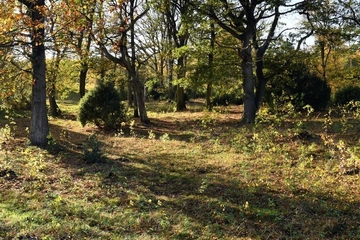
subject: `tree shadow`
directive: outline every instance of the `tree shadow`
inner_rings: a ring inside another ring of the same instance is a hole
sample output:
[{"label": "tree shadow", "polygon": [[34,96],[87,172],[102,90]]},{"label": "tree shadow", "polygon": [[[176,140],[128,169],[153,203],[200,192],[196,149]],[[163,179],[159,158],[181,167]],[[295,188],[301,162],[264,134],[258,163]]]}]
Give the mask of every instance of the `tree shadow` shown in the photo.
[{"label": "tree shadow", "polygon": [[[120,189],[113,197],[122,198],[124,202],[128,201],[128,195],[124,192],[133,192],[147,200],[139,203],[134,202],[134,206],[140,213],[151,213],[154,209],[148,199],[153,201],[162,200],[161,210],[170,215],[172,225],[182,224],[181,219],[185,218],[189,219],[191,223],[186,232],[179,232],[173,235],[173,239],[194,239],[202,237],[202,230],[206,229],[216,238],[223,238],[232,239],[247,237],[258,239],[306,239],[310,238],[323,239],[341,239],[358,238],[360,233],[359,221],[360,217],[360,201],[348,201],[334,196],[330,193],[324,192],[316,192],[305,189],[279,190],[257,182],[250,184],[215,167],[192,165],[184,166],[177,163],[177,155],[169,153],[153,154],[151,159],[161,159],[161,161],[149,161],[131,156],[122,156],[117,159],[109,159],[104,163],[89,165],[81,165],[88,176],[99,176],[102,180],[104,195],[107,188]],[[67,167],[72,168],[80,167],[68,162]],[[72,176],[81,178],[82,174]],[[192,162],[189,156],[188,162]]]}]

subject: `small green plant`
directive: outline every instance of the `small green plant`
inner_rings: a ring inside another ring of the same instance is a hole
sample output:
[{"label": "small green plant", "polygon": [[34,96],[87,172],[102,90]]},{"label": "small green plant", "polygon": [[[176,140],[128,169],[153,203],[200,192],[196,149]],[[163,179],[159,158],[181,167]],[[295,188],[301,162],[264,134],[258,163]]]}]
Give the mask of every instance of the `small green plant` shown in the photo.
[{"label": "small green plant", "polygon": [[84,151],[84,159],[86,163],[90,163],[90,164],[102,162],[103,161],[103,157],[102,148],[103,144],[101,141],[100,142],[96,133],[95,133],[91,135],[90,135],[86,142],[85,148]]},{"label": "small green plant", "polygon": [[114,88],[114,83],[110,82],[104,82],[106,83],[101,83],[94,89],[85,95],[81,100],[79,104],[80,106],[78,118],[83,127],[88,123],[93,123],[97,126],[106,130],[112,130],[118,128],[125,119],[125,107],[121,102],[121,98],[119,92]]},{"label": "small green plant", "polygon": [[164,133],[161,137],[160,135],[160,140],[164,142],[169,141],[170,141],[170,137],[168,133]]},{"label": "small green plant", "polygon": [[5,124],[5,126],[1,128],[0,129],[0,139],[9,140],[12,136],[13,135],[11,129],[11,127],[7,124]]},{"label": "small green plant", "polygon": [[135,120],[131,120],[130,125],[129,123],[130,134],[132,137],[136,137],[136,133],[134,128],[135,124]]},{"label": "small green plant", "polygon": [[6,114],[4,117],[7,121],[7,122],[4,127],[0,128],[0,139],[3,139],[8,140],[14,137],[14,131],[16,130],[17,126],[13,116],[11,114],[8,110],[6,110]]},{"label": "small green plant", "polygon": [[151,139],[156,139],[156,134],[151,130],[149,130],[148,133],[149,134],[148,138]]}]

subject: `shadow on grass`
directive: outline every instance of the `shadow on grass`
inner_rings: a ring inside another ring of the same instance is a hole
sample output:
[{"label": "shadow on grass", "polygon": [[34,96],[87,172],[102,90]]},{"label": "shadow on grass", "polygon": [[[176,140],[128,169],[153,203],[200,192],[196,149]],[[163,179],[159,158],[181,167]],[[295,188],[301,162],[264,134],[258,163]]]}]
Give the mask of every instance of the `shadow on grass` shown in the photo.
[{"label": "shadow on grass", "polygon": [[245,125],[237,119],[230,119],[212,122],[208,123],[204,122],[200,119],[194,120],[189,119],[177,120],[169,119],[171,120],[160,119],[156,119],[151,119],[151,123],[146,125],[139,123],[132,127],[128,126],[128,125],[122,128],[123,136],[127,137],[134,136],[142,138],[148,138],[150,133],[154,133],[157,139],[167,134],[171,140],[176,140],[186,142],[190,142],[195,141],[196,137],[196,142],[200,142],[211,139],[215,136],[220,135],[230,128],[236,129]]},{"label": "shadow on grass", "polygon": [[[129,196],[123,192],[130,192],[138,197],[134,201],[131,207],[134,211],[143,214],[150,214],[156,212],[166,213],[170,218],[171,227],[165,234],[172,239],[193,239],[204,238],[231,239],[243,237],[261,239],[352,239],[360,238],[360,201],[351,202],[335,197],[326,192],[314,192],[303,189],[275,189],[259,182],[248,183],[241,180],[241,176],[230,175],[223,171],[216,168],[196,165],[189,156],[185,165],[180,164],[177,154],[162,154],[153,154],[149,161],[143,159],[127,157],[116,159],[109,159],[104,163],[89,165],[80,164],[87,176],[101,177],[102,181],[100,200],[102,195],[108,196],[109,187],[113,189],[123,189],[111,195],[113,199],[122,198],[122,207],[129,207]],[[154,236],[163,233],[161,229],[156,230],[155,226],[150,226],[154,230],[150,233]],[[67,168],[79,168],[77,164],[66,162]],[[138,231],[148,232],[148,226],[140,226]],[[161,205],[154,206],[154,203],[161,200]],[[73,176],[75,178],[83,178],[82,174]]]},{"label": "shadow on grass", "polygon": [[[202,228],[208,228],[216,237],[231,237],[278,238],[304,239],[309,237],[338,239],[349,238],[358,238],[360,233],[359,219],[360,215],[360,201],[348,202],[334,197],[329,193],[308,191],[301,189],[293,190],[289,192],[280,191],[261,184],[250,185],[234,177],[228,176],[225,172],[221,173],[216,169],[201,169],[197,168],[184,170],[171,168],[164,169],[157,165],[150,165],[150,169],[162,169],[151,173],[147,172],[142,176],[138,172],[139,183],[149,189],[152,195],[166,195],[170,200],[164,204],[170,211],[179,215],[184,215],[193,221],[201,226],[196,234],[200,237]],[[177,157],[165,154],[157,157],[161,159],[173,159]]]}]

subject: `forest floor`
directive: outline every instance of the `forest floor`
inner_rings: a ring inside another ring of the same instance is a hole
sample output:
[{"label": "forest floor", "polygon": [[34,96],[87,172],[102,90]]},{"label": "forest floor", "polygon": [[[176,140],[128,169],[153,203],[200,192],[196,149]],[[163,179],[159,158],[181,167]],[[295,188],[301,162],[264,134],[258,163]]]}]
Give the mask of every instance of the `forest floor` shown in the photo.
[{"label": "forest floor", "polygon": [[[76,102],[63,101],[59,104],[65,114],[60,118],[50,120],[50,143],[46,150],[27,145],[29,113],[22,113],[0,121],[0,239],[215,239],[360,239],[360,120],[359,113],[340,113],[334,116],[323,113],[300,114],[288,112],[281,115],[272,114],[264,108],[259,114],[257,123],[251,127],[240,124],[242,106],[215,107],[213,111],[205,111],[201,101],[189,102],[187,111],[174,113],[172,104],[165,102],[147,102],[151,124],[144,125],[132,119],[117,132],[105,133],[93,126],[81,127],[76,120]],[[102,161],[96,161],[96,153],[102,153]],[[86,156],[94,159],[92,164],[86,162]]]}]

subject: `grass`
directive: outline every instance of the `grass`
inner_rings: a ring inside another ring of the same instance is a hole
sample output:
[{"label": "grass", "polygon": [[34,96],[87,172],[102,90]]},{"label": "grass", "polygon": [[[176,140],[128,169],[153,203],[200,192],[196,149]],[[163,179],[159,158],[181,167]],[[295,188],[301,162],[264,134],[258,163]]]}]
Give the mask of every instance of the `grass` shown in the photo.
[{"label": "grass", "polygon": [[[152,102],[148,104],[151,124],[146,126],[136,121],[115,133],[102,133],[93,126],[81,127],[76,121],[73,103],[61,104],[67,114],[61,119],[50,119],[52,142],[46,151],[27,145],[26,130],[29,118],[15,118],[16,125],[5,128],[6,120],[2,121],[0,160],[0,239],[19,239],[26,236],[41,239],[355,239],[360,238],[360,198],[359,180],[360,161],[359,118],[349,113],[337,116],[313,113],[308,117],[304,114],[272,115],[264,109],[258,118],[259,122],[252,126],[239,125],[241,108],[237,106],[215,108],[213,112],[202,111],[203,107],[199,102],[191,103],[187,111],[178,113],[172,111],[171,105],[163,102]],[[96,138],[102,145],[103,161],[88,165],[84,158],[86,143],[93,133],[97,133]]]}]

